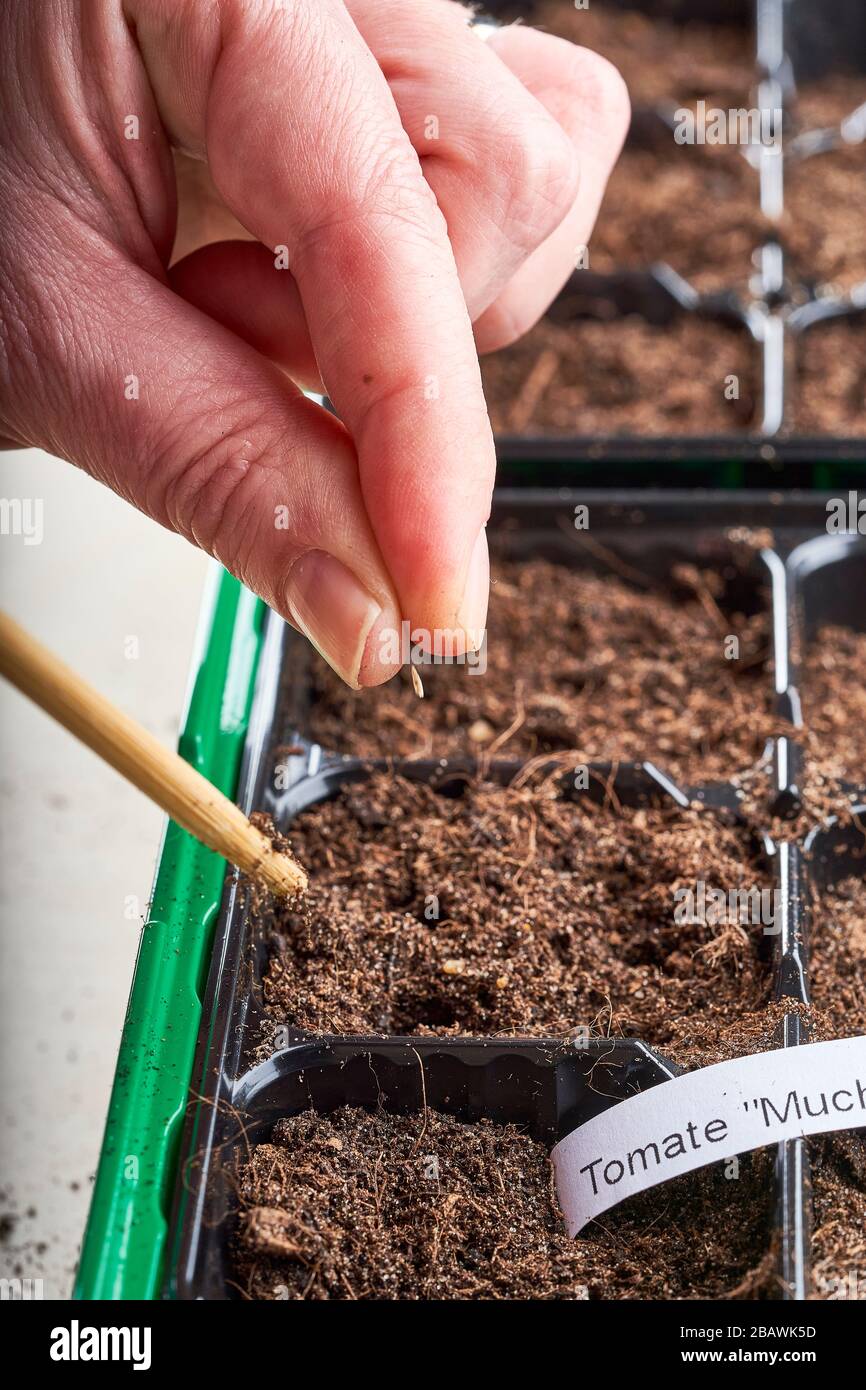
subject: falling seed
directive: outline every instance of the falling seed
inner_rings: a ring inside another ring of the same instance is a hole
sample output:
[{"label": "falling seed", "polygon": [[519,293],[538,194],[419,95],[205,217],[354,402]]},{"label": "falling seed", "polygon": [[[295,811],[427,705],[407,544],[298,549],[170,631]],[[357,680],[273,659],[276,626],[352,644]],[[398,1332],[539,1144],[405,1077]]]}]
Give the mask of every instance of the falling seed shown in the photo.
[{"label": "falling seed", "polygon": [[499,976],[496,980],[495,984],[497,989],[501,990],[507,987],[508,983],[508,980],[506,976]]},{"label": "falling seed", "polygon": [[418,670],[416,666],[411,663],[410,667],[412,682],[416,696],[420,699],[424,699],[424,687]]},{"label": "falling seed", "polygon": [[452,958],[445,961],[442,967],[443,973],[450,975],[457,975],[463,973],[463,963],[461,960]]}]

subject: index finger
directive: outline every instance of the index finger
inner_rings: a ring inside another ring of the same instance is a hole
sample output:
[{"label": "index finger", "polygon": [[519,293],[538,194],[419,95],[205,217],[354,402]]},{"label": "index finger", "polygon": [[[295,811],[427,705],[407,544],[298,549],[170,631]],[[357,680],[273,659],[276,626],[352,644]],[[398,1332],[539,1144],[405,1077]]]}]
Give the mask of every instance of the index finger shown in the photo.
[{"label": "index finger", "polygon": [[323,381],[357,448],[363,501],[407,619],[430,632],[459,628],[479,634],[486,616],[488,574],[485,533],[496,461],[471,327],[443,217],[402,126],[385,77],[341,4],[322,0],[314,7],[279,8],[266,26],[243,7],[235,11],[211,80],[207,110],[207,154],[216,184],[237,217],[267,246],[285,248],[287,265],[297,281]]}]

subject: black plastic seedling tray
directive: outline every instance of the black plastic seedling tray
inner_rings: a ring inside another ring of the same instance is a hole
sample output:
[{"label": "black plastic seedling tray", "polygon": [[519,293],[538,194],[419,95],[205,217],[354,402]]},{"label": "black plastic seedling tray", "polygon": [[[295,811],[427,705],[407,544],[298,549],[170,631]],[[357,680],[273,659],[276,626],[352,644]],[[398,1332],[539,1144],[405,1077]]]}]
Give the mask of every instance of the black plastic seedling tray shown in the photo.
[{"label": "black plastic seedling tray", "polygon": [[[261,1061],[264,1009],[261,984],[269,950],[250,912],[248,891],[236,876],[227,881],[208,977],[172,1221],[173,1248],[165,1291],[176,1298],[232,1298],[230,1246],[237,1213],[231,1167],[247,1146],[267,1139],[275,1120],[311,1107],[324,1113],[344,1104],[409,1113],[428,1105],[466,1120],[514,1122],[548,1145],[618,1100],[669,1079],[676,1069],[637,1039],[314,1036],[290,1028],[283,1047]],[[797,728],[802,722],[797,664],[816,628],[828,621],[866,630],[866,540],[826,534],[825,498],[813,494],[623,493],[511,488],[497,493],[490,531],[492,549],[505,558],[545,557],[592,570],[605,565],[574,542],[574,506],[589,506],[591,535],[605,550],[661,580],[682,560],[716,566],[730,577],[730,598],[746,613],[765,603],[771,611],[772,653],[766,671],[778,715],[793,724],[793,735],[771,739],[761,760],[769,774],[765,821],[800,808]],[[245,810],[266,809],[283,829],[306,807],[333,794],[348,779],[364,779],[372,766],[311,743],[306,735],[310,705],[310,651],[301,638],[270,615],[238,793]],[[769,881],[781,894],[781,929],[768,953],[767,973],[777,1000],[809,1001],[808,923],[813,884],[843,872],[862,873],[856,830],[834,824],[815,829],[804,844],[761,834]],[[775,1171],[775,1220],[766,1242],[777,1254],[779,1292],[788,1299],[808,1296],[810,1212],[808,1162],[803,1140],[780,1145]],[[680,787],[653,763],[598,764],[589,785],[600,799],[611,785],[620,804],[705,805],[709,815],[736,816],[739,800],[734,782]],[[467,764],[443,761],[397,763],[397,769],[452,793]],[[774,539],[745,571],[732,563],[731,530],[768,528]],[[794,1009],[780,1024],[779,1045],[795,1046],[808,1039]],[[495,763],[488,775],[507,780],[520,764]],[[866,798],[852,786],[852,804]]]},{"label": "black plastic seedling tray", "polygon": [[[785,251],[786,222],[793,214],[784,208],[785,171],[802,156],[797,145],[797,85],[838,73],[866,73],[866,12],[860,0],[839,0],[830,8],[805,0],[603,0],[610,9],[630,9],[684,23],[694,21],[735,27],[753,35],[755,56],[753,90],[743,90],[736,106],[781,113],[780,159],[765,158],[756,148],[741,150],[756,165],[755,200],[767,213],[768,229],[763,245],[756,245],[739,278],[751,285],[747,294],[729,288],[702,295],[683,277],[676,262],[598,273],[589,268],[576,270],[547,313],[551,321],[564,325],[602,318],[613,336],[624,317],[633,315],[662,331],[684,314],[737,328],[752,346],[759,386],[755,421],[751,427],[705,438],[685,434],[651,437],[636,434],[584,435],[577,417],[571,436],[555,432],[500,433],[497,442],[499,460],[512,465],[531,459],[551,464],[567,459],[572,483],[581,480],[580,469],[600,459],[613,468],[612,485],[639,486],[640,464],[688,460],[694,484],[725,484],[713,466],[723,459],[743,465],[736,481],[747,482],[749,473],[768,486],[767,465],[784,469],[792,480],[791,466],[799,467],[802,485],[821,485],[814,472],[814,460],[841,464],[862,460],[866,443],[862,437],[811,437],[790,430],[791,404],[796,392],[793,369],[794,345],[819,324],[842,319],[862,325],[866,345],[866,282],[842,294],[802,268],[790,283]],[[672,159],[690,154],[675,146],[670,110],[636,104],[627,140],[631,147],[669,148]],[[486,0],[482,10],[496,22],[538,18],[530,0]],[[671,372],[688,373],[694,364],[671,361]],[[671,208],[671,220],[688,218],[688,208]],[[866,148],[864,144],[861,187],[866,187]],[[852,178],[852,198],[859,196]]]}]

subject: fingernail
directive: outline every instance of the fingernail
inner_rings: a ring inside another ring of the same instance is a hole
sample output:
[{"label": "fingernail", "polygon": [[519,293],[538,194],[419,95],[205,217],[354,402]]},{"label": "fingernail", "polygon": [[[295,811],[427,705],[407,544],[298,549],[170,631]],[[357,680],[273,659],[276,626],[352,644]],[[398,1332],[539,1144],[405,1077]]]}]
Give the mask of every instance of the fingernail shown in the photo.
[{"label": "fingernail", "polygon": [[480,649],[483,639],[488,608],[490,577],[486,528],[482,527],[474,546],[468,568],[463,600],[458,613],[458,622],[465,632],[467,641],[467,651],[476,651]]},{"label": "fingernail", "polygon": [[286,588],[286,603],[292,620],[343,680],[355,689],[359,686],[358,676],[371,630],[382,612],[382,607],[367,591],[352,572],[340,561],[323,551],[315,550],[305,554],[296,561],[290,572]]}]

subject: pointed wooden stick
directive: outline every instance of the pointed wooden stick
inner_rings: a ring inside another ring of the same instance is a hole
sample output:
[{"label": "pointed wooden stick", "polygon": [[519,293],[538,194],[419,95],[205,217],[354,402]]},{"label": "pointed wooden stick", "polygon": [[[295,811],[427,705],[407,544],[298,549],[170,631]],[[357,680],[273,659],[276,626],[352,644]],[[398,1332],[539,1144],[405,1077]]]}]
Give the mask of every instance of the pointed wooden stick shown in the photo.
[{"label": "pointed wooden stick", "polygon": [[0,673],[170,815],[185,830],[279,896],[293,896],[308,886],[303,869],[288,856],[276,852],[267,837],[250,822],[240,809],[175,752],[168,749],[147,730],[104,697],[4,613],[0,612]]}]

